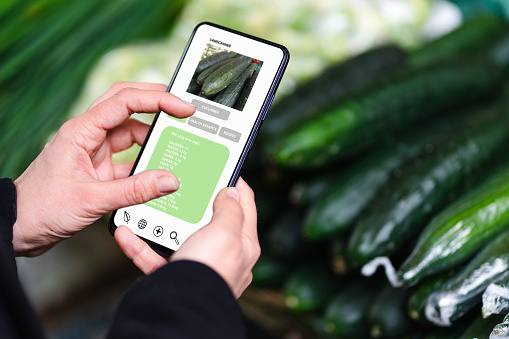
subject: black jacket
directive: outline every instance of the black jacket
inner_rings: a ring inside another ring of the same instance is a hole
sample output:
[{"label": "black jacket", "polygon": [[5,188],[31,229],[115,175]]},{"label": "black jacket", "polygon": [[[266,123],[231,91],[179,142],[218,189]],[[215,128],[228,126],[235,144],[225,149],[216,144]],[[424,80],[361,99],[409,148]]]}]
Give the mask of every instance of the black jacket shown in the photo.
[{"label": "black jacket", "polygon": [[[245,338],[245,332],[240,309],[231,291],[223,279],[213,270],[202,264],[189,261],[180,261],[166,265],[150,275],[143,278],[130,289],[121,302],[109,334],[110,338]],[[0,338],[45,338],[40,322],[23,291],[18,278],[12,242],[13,232],[13,225],[16,219],[16,189],[11,179],[0,179]]]}]

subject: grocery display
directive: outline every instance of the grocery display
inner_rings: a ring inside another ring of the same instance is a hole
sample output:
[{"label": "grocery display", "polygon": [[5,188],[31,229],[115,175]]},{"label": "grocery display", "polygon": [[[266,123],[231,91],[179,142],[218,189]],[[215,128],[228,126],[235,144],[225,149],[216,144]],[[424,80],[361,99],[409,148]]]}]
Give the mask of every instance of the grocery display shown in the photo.
[{"label": "grocery display", "polygon": [[[287,199],[274,199],[270,216],[259,213],[265,224],[259,232],[263,255],[253,270],[253,285],[279,291],[289,312],[312,329],[318,338],[488,338],[492,331],[507,331],[507,324],[500,324],[509,307],[509,156],[506,147],[509,137],[509,104],[507,86],[509,63],[509,29],[507,23],[495,17],[480,17],[417,50],[405,51],[394,46],[376,48],[326,69],[317,77],[297,87],[294,93],[282,99],[270,110],[256,159],[244,176],[248,182],[256,176],[254,190],[280,196],[287,194]],[[347,85],[338,74],[358,74],[360,80]],[[370,62],[375,71],[372,79],[365,79]]]}]

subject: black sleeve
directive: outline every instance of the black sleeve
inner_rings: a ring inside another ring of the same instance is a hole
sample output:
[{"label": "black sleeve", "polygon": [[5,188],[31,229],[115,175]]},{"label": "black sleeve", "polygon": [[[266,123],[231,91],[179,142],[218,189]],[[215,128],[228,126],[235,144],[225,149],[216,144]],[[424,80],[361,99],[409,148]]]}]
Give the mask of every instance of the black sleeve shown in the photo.
[{"label": "black sleeve", "polygon": [[207,266],[196,262],[188,261],[177,261],[164,266],[152,274],[141,279],[136,285],[131,288],[122,301],[108,338],[245,338],[245,331],[240,308],[227,284],[217,273]]},{"label": "black sleeve", "polygon": [[13,239],[13,226],[16,220],[16,191],[15,186],[11,179],[0,179],[0,270],[1,274],[0,283],[0,338],[44,338],[42,327],[36,314],[25,295],[18,279],[17,271],[12,241]]}]

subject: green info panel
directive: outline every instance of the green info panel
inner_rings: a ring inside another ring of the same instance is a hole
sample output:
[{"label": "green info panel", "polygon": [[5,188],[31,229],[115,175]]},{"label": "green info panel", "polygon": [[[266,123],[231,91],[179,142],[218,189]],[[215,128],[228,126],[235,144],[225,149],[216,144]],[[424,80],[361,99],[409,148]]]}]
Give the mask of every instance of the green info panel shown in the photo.
[{"label": "green info panel", "polygon": [[147,202],[146,205],[193,224],[200,222],[215,189],[229,156],[228,147],[173,127],[167,127],[163,132],[148,163],[147,170],[154,169],[162,169],[170,171],[178,178],[180,185],[178,191],[169,195]]}]

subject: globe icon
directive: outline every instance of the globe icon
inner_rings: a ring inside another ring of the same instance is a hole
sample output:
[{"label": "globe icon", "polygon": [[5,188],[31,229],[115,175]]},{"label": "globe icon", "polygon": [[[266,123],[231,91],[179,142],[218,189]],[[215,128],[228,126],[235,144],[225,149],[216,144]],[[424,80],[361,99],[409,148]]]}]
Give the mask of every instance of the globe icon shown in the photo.
[{"label": "globe icon", "polygon": [[141,219],[140,221],[139,219],[138,226],[140,229],[144,229],[147,225],[147,221],[145,219]]}]

